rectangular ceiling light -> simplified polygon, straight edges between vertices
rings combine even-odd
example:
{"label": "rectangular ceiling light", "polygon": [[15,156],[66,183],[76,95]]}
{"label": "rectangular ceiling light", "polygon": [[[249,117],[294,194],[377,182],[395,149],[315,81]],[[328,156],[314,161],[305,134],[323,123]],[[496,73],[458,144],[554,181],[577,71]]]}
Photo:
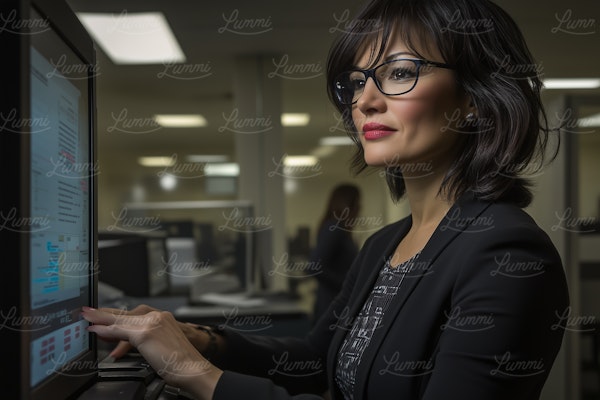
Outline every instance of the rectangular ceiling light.
{"label": "rectangular ceiling light", "polygon": [[543,81],[544,87],[546,89],[591,89],[600,88],[600,79],[592,78],[570,78],[568,79],[547,79]]}
{"label": "rectangular ceiling light", "polygon": [[306,113],[283,113],[281,116],[281,124],[284,126],[307,126],[310,120],[310,115]]}
{"label": "rectangular ceiling light", "polygon": [[130,13],[124,11],[120,14],[90,13],[78,13],[79,19],[94,39],[115,64],[152,64],[185,62],[186,58],[169,25],[162,12]]}
{"label": "rectangular ceiling light", "polygon": [[305,167],[315,166],[318,162],[317,157],[313,156],[305,155],[300,156],[286,156],[284,159],[284,167]]}
{"label": "rectangular ceiling light", "polygon": [[186,161],[193,163],[216,163],[225,162],[229,159],[226,155],[189,155],[185,156]]}
{"label": "rectangular ceiling light", "polygon": [[202,115],[196,114],[158,114],[153,116],[157,123],[163,127],[179,128],[198,127],[203,127],[207,126],[207,121]]}
{"label": "rectangular ceiling light", "polygon": [[174,165],[175,161],[175,157],[157,156],[148,156],[144,157],[138,157],[138,163],[145,167],[170,167]]}
{"label": "rectangular ceiling light", "polygon": [[353,140],[349,137],[347,136],[330,136],[328,137],[324,137],[319,140],[319,144],[322,146],[340,146],[353,145],[355,144]]}
{"label": "rectangular ceiling light", "polygon": [[210,163],[205,165],[204,170],[205,176],[234,177],[238,176],[240,171],[238,163]]}
{"label": "rectangular ceiling light", "polygon": [[578,122],[578,126],[583,128],[586,127],[600,127],[600,112],[599,114],[595,114],[588,117],[584,117],[579,119]]}

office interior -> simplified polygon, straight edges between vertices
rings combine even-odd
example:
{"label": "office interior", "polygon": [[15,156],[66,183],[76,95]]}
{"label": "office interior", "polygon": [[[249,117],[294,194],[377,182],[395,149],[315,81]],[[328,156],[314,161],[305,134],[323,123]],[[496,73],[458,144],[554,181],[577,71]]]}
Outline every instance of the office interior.
{"label": "office interior", "polygon": [[[209,281],[213,265],[229,265],[243,287],[250,281],[253,289],[294,293],[292,300],[274,297],[266,302],[269,307],[292,301],[294,305],[276,326],[300,332],[308,327],[316,282],[307,259],[330,190],[340,182],[355,182],[362,191],[361,209],[353,235],[360,244],[377,229],[410,213],[405,201],[392,202],[380,171],[369,171],[355,177],[348,170],[353,148],[347,141],[339,116],[327,98],[324,77],[328,47],[362,1],[294,2],[228,0],[219,2],[109,0],[101,2],[67,1],[77,14],[111,13],[117,30],[133,29],[125,17],[145,12],[163,13],[186,59],[177,62],[117,63],[99,46],[97,57],[98,221],[100,232],[100,255],[119,236],[165,237],[170,249],[179,248],[179,270],[169,270],[163,258],[153,269],[169,276],[169,289],[134,293],[116,278],[109,283],[134,297],[163,299],[184,317],[192,315],[213,318],[229,315],[226,310],[243,309],[245,305],[220,299],[218,311],[211,314],[210,305],[168,303],[169,296],[185,296],[191,292],[232,282]],[[534,176],[536,201],[527,209],[552,238],[563,258],[569,282],[572,306],[563,317],[568,317],[564,344],[543,393],[543,400],[599,398],[600,394],[600,245],[600,180],[600,87],[546,89],[542,95],[551,121],[568,123],[561,137],[561,149],[554,163]],[[497,0],[518,22],[538,63],[534,69],[545,78],[599,78],[600,62],[598,47],[600,8],[595,2],[576,0],[567,4],[559,0],[537,1]],[[153,116],[164,114],[202,115],[197,127],[164,127]],[[282,124],[281,114],[309,114],[306,125]],[[129,281],[140,278],[121,269],[122,278]],[[100,259],[100,281],[105,267]],[[287,333],[282,331],[264,330],[270,334]],[[250,254],[252,268],[244,264]]]}

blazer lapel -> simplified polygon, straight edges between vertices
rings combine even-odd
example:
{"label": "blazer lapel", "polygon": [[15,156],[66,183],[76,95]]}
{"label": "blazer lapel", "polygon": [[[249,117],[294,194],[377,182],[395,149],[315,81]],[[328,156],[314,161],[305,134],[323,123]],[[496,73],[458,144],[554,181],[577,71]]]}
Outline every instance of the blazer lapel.
{"label": "blazer lapel", "polygon": [[[431,267],[436,261],[443,249],[450,244],[453,239],[476,221],[478,216],[491,204],[475,201],[468,193],[459,199],[451,208],[435,230],[431,238],[423,249],[410,270],[405,276],[394,299],[386,311],[381,324],[376,330],[367,349],[363,355],[357,372],[355,393],[360,394],[357,398],[366,398],[366,382],[375,358],[384,339],[406,301],[421,280],[434,273]],[[374,285],[374,278],[365,286],[366,290],[361,291],[361,301],[351,315],[356,316]],[[393,242],[391,248],[395,247],[401,238]],[[377,274],[382,265],[378,262]],[[385,255],[391,254],[389,247]]]}
{"label": "blazer lapel", "polygon": [[[398,222],[398,227],[389,238],[388,242],[373,243],[372,248],[362,250],[379,256],[377,257],[368,257],[365,259],[376,260],[375,265],[363,265],[362,268],[369,268],[368,272],[358,274],[358,281],[362,283],[357,295],[353,296],[353,300],[348,309],[347,320],[350,324],[339,324],[333,337],[328,352],[328,368],[329,382],[334,382],[336,368],[339,349],[348,332],[352,329],[352,323],[362,308],[373,288],[375,282],[388,256],[391,255],[397,245],[409,230],[412,224],[412,218],[409,216]],[[333,385],[332,390],[332,395],[336,398],[341,398],[337,391],[337,385]]]}

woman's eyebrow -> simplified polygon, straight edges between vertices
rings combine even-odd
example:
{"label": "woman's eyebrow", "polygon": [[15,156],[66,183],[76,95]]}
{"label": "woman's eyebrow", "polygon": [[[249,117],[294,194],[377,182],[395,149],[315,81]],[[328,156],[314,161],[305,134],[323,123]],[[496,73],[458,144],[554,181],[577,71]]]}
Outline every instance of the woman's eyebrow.
{"label": "woman's eyebrow", "polygon": [[388,55],[385,59],[385,61],[389,61],[398,58],[399,56],[408,55],[415,57],[416,57],[416,55],[410,52],[406,51],[400,51],[402,52],[395,53]]}

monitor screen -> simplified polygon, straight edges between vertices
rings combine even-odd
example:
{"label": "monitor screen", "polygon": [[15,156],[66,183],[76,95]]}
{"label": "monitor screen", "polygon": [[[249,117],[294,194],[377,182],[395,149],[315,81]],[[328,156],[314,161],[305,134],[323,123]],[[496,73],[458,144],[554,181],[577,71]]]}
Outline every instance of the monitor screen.
{"label": "monitor screen", "polygon": [[[30,346],[30,385],[35,386],[90,348],[89,335],[86,330],[87,323],[79,315],[82,305],[92,305],[90,273],[93,269],[90,203],[92,177],[94,170],[90,152],[89,115],[87,69],[84,62],[53,32],[32,36],[30,48],[30,95],[31,121],[40,121],[40,130],[32,133],[30,141],[30,214],[32,221],[40,221],[30,235],[30,303],[32,319],[46,322],[47,329],[32,330]],[[32,17],[42,18],[32,9]]]}

